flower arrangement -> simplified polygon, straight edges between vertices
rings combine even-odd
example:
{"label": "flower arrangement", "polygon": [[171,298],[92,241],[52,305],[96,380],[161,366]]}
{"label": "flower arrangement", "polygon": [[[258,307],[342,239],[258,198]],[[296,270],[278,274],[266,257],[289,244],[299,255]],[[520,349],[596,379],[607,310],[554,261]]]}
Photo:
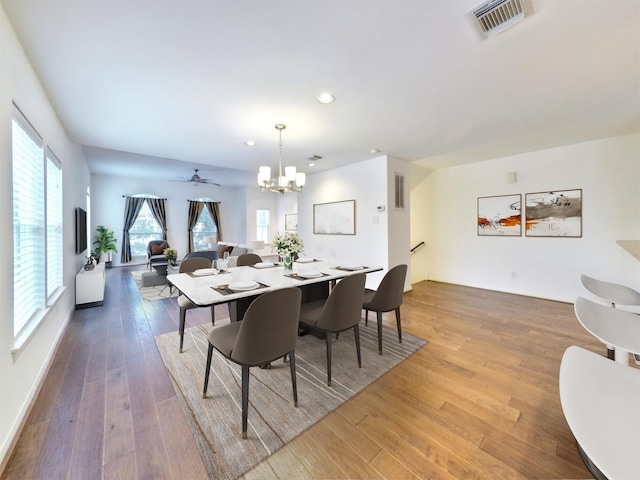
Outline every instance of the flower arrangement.
{"label": "flower arrangement", "polygon": [[169,263],[173,265],[175,263],[177,256],[177,250],[174,248],[168,248],[164,249],[163,254],[167,259]]}
{"label": "flower arrangement", "polygon": [[278,234],[275,238],[273,244],[273,248],[276,253],[280,255],[283,255],[288,252],[294,257],[299,254],[304,252],[304,244],[300,237],[295,233],[287,232],[282,236]]}

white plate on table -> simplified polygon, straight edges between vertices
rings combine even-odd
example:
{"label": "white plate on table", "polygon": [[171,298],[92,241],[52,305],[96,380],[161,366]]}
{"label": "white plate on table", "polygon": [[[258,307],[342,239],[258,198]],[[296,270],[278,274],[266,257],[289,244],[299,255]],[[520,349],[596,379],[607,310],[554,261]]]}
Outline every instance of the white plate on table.
{"label": "white plate on table", "polygon": [[322,272],[300,272],[296,275],[302,278],[310,279],[315,278],[321,277],[323,275]]}
{"label": "white plate on table", "polygon": [[315,259],[311,258],[299,258],[296,260],[294,260],[298,263],[311,263],[315,261]]}
{"label": "white plate on table", "polygon": [[364,269],[365,267],[361,265],[341,265],[340,268],[344,270],[348,270],[353,271]]}
{"label": "white plate on table", "polygon": [[276,265],[272,262],[259,262],[254,265],[255,268],[267,268],[275,266]]}
{"label": "white plate on table", "polygon": [[248,280],[244,281],[240,280],[240,281],[231,282],[228,286],[229,289],[235,291],[246,291],[255,289],[259,287],[259,285],[256,281]]}
{"label": "white plate on table", "polygon": [[194,276],[204,276],[213,275],[219,272],[218,271],[218,270],[211,268],[206,268],[202,269],[199,269],[192,272]]}

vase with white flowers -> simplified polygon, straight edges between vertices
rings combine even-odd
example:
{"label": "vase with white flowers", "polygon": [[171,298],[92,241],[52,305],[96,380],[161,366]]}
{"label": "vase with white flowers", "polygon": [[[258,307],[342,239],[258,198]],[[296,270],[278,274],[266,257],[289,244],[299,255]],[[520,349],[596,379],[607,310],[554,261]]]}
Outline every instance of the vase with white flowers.
{"label": "vase with white flowers", "polygon": [[273,249],[281,258],[286,269],[291,270],[293,266],[293,259],[297,258],[300,254],[304,252],[304,243],[297,233],[288,232],[281,236],[278,233],[273,242]]}
{"label": "vase with white flowers", "polygon": [[176,264],[177,254],[177,250],[174,248],[165,248],[163,252],[164,256],[167,258],[167,262],[171,265],[175,265]]}

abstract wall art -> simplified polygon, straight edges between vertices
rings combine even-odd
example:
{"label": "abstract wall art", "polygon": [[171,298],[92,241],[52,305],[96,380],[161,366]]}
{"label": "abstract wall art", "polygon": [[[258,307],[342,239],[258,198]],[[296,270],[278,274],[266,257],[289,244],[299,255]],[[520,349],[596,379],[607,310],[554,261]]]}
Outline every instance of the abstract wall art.
{"label": "abstract wall art", "polygon": [[288,231],[297,231],[297,214],[285,214],[285,230]]}
{"label": "abstract wall art", "polygon": [[479,197],[477,207],[478,212],[477,219],[477,234],[480,236],[520,236],[522,231],[521,212],[521,204],[522,196],[518,194],[497,196],[485,197]]}
{"label": "abstract wall art", "polygon": [[529,193],[525,194],[525,235],[531,237],[582,237],[582,188],[573,190],[567,190]]}
{"label": "abstract wall art", "polygon": [[316,204],[313,205],[313,234],[355,235],[355,200],[348,200],[335,202]]}

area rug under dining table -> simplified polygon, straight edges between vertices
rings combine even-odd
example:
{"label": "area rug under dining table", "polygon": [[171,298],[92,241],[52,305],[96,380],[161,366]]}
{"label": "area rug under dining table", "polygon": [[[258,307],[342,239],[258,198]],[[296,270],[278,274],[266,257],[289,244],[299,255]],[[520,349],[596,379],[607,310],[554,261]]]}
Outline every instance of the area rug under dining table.
{"label": "area rug under dining table", "polygon": [[358,369],[353,331],[342,332],[332,346],[332,387],[326,386],[326,342],[311,335],[300,336],[296,349],[296,361],[299,407],[294,408],[289,364],[280,360],[273,362],[270,369],[251,368],[249,388],[248,439],[241,439],[241,368],[214,352],[207,396],[204,400],[202,394],[209,334],[213,327],[207,324],[192,327],[185,330],[184,353],[178,353],[178,335],[174,332],[156,337],[156,341],[177,395],[190,426],[210,479],[236,478],[270,455],[423,346],[428,342],[403,332],[403,343],[399,344],[396,330],[383,325],[383,355],[378,355],[376,323],[370,321],[368,326],[361,325],[362,368]]}

